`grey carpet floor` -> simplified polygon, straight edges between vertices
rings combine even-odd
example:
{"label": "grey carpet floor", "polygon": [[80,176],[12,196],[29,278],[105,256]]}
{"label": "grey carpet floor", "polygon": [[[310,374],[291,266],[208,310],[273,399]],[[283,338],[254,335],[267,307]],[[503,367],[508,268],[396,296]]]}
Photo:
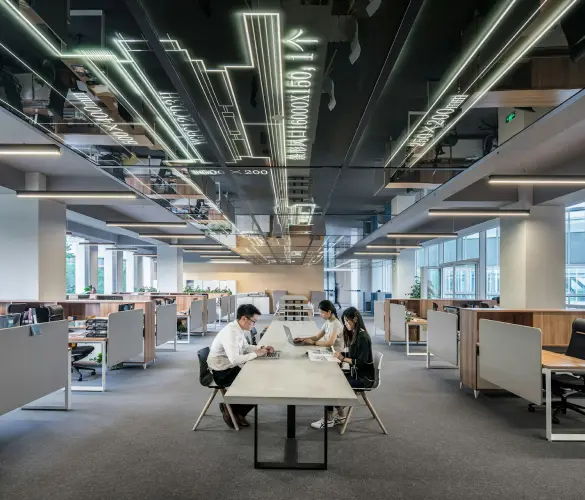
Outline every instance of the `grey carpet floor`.
{"label": "grey carpet floor", "polygon": [[[423,358],[406,359],[400,346],[390,348],[377,337],[377,348],[386,354],[381,387],[370,396],[390,434],[384,437],[365,407],[358,408],[345,436],[330,432],[328,471],[262,471],[253,469],[253,431],[247,428],[238,433],[225,427],[215,402],[196,433],[190,430],[209,393],[198,384],[197,349],[210,343],[211,336],[194,339],[191,345],[179,345],[179,352],[160,354],[155,365],[146,369],[128,368],[110,373],[108,393],[74,393],[72,412],[27,412],[18,410],[0,417],[0,500],[187,499],[422,499],[582,499],[585,495],[585,443],[548,443],[544,438],[544,412],[527,413],[525,402],[517,398],[480,396],[476,401],[470,392],[459,390],[457,370],[425,370]],[[261,407],[261,458],[272,459],[281,456],[285,431],[285,408]],[[307,425],[321,415],[315,409],[304,407],[297,410],[298,436],[302,441],[300,457],[307,460],[321,458],[321,434]],[[563,417],[562,428],[585,428],[585,421],[570,415]]]}

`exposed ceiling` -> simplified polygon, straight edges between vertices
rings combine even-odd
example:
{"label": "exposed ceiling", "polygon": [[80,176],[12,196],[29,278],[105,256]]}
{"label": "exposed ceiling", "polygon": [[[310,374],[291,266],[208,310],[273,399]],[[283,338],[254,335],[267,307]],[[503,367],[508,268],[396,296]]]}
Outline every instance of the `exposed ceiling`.
{"label": "exposed ceiling", "polygon": [[[191,223],[186,232],[207,234],[207,243],[220,242],[255,263],[321,264],[325,248],[350,253],[392,230],[453,226],[453,221],[427,221],[427,208],[479,206],[504,207],[519,203],[518,189],[487,187],[484,178],[491,173],[571,170],[571,159],[579,156],[583,127],[573,110],[581,106],[579,90],[585,87],[585,63],[570,61],[566,33],[557,20],[582,16],[583,0],[451,0],[448,10],[440,0],[383,0],[376,10],[368,0],[165,0],[37,0],[33,4],[0,1],[0,143],[63,143],[61,158],[13,158],[1,161],[0,186],[15,190],[26,187],[25,172],[45,173],[48,190],[133,190],[139,199],[68,203],[70,213],[95,222],[93,229],[107,230],[102,221],[115,220],[159,222],[185,220]],[[407,146],[407,133],[419,138],[424,124],[416,125],[426,111],[446,117],[421,146]],[[576,199],[575,190],[534,190],[532,204]],[[502,127],[502,113],[515,112],[526,122],[508,142]],[[415,204],[407,208],[397,197],[410,196]],[[461,229],[475,222],[462,218],[456,223]],[[455,105],[448,99],[464,95]],[[556,115],[546,113],[561,104]],[[548,136],[533,135],[542,128]],[[123,236],[138,238],[136,231]],[[559,125],[557,135],[548,131]]]}

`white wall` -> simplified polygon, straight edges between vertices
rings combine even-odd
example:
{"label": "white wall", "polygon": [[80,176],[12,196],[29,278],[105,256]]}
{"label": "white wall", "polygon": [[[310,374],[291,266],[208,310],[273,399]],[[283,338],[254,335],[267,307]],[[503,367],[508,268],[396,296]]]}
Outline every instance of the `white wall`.
{"label": "white wall", "polygon": [[410,294],[412,285],[413,285],[416,272],[415,263],[415,250],[402,250],[393,263],[392,272],[392,295],[396,298],[406,298]]}
{"label": "white wall", "polygon": [[[324,283],[324,276],[323,265],[306,266],[288,265],[264,265],[242,264],[212,264],[184,263],[184,280],[221,280],[225,281],[236,280],[237,293],[242,293],[262,291],[266,289],[270,292],[274,290],[286,290],[291,294],[299,294],[309,297],[310,291],[323,291]],[[159,266],[159,281],[161,269]]]}

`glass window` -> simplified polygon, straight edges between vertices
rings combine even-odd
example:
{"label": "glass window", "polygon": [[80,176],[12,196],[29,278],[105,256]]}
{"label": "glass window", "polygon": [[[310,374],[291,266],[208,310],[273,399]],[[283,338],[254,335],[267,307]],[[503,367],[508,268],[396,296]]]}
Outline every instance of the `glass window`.
{"label": "glass window", "polygon": [[438,266],[439,264],[439,245],[433,245],[428,247],[427,246],[428,252],[428,266]]}
{"label": "glass window", "polygon": [[486,231],[486,297],[489,299],[500,295],[500,227]]}
{"label": "glass window", "polygon": [[441,282],[442,286],[441,295],[442,298],[454,298],[454,268],[450,266],[448,267],[442,267],[442,278]]}
{"label": "glass window", "polygon": [[456,249],[457,247],[456,240],[452,240],[447,242],[443,243],[443,262],[447,263],[456,261]]}
{"label": "glass window", "polygon": [[100,245],[98,248],[98,267],[97,272],[98,282],[96,288],[97,293],[102,294],[104,293],[104,269],[105,251],[104,247]]}
{"label": "glass window", "polygon": [[427,296],[429,299],[436,298],[440,298],[441,294],[441,287],[440,289],[441,279],[440,268],[428,268],[427,287]]}
{"label": "glass window", "polygon": [[471,235],[466,236],[461,239],[461,257],[459,260],[479,259],[479,232]]}
{"label": "glass window", "polygon": [[570,305],[585,306],[585,204],[581,204],[570,208],[566,212],[566,303]]}
{"label": "glass window", "polygon": [[77,244],[76,239],[67,235],[66,238],[66,293],[71,294],[75,293],[76,281],[76,275],[75,271],[76,261],[75,248]]}
{"label": "glass window", "polygon": [[462,299],[466,298],[471,299],[476,299],[476,265],[472,264],[467,265],[455,266],[455,298]]}

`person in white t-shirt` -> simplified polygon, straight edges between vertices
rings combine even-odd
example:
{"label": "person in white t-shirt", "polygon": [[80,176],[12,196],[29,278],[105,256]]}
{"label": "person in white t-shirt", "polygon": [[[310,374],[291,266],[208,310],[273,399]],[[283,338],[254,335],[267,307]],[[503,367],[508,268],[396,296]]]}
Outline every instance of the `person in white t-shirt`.
{"label": "person in white t-shirt", "polygon": [[304,344],[326,347],[332,347],[337,352],[344,350],[343,326],[337,316],[337,312],[333,303],[328,300],[324,300],[319,303],[318,307],[320,315],[325,321],[320,331],[314,336],[306,338],[297,338],[296,341],[303,341]]}

